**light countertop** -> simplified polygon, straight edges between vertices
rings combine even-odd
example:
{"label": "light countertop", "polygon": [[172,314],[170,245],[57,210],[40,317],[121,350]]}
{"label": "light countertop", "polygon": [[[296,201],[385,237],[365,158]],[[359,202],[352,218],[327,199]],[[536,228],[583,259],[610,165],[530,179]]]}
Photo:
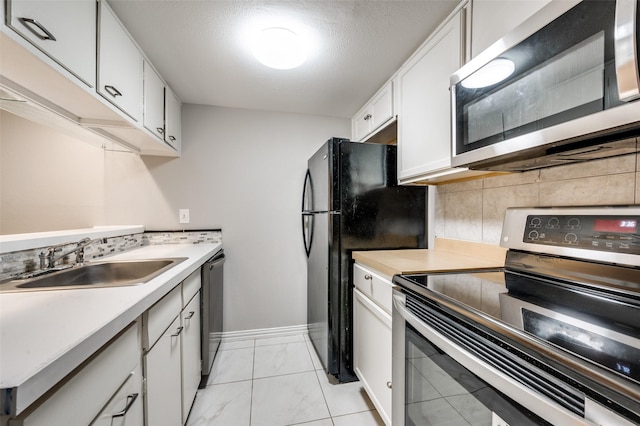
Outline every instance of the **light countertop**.
{"label": "light countertop", "polygon": [[375,270],[390,277],[396,274],[404,274],[428,272],[438,272],[456,270],[465,270],[500,267],[504,266],[506,249],[498,246],[482,243],[448,239],[436,238],[434,248],[430,249],[390,250],[356,251],[352,253],[352,258],[359,263]]}
{"label": "light countertop", "polygon": [[145,284],[119,287],[0,294],[0,388],[5,395],[7,389],[14,389],[16,409],[16,415],[22,411],[149,308],[200,266],[221,248],[223,244],[174,244],[146,246],[99,260],[129,260],[174,257],[188,258]]}

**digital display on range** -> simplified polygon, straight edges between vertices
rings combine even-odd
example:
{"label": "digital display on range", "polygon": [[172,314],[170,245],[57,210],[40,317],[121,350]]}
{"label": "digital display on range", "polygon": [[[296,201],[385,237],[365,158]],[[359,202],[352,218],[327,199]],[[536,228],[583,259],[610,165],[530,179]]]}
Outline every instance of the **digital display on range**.
{"label": "digital display on range", "polygon": [[635,233],[637,229],[637,219],[617,219],[595,219],[593,226],[593,231],[600,232],[625,233]]}

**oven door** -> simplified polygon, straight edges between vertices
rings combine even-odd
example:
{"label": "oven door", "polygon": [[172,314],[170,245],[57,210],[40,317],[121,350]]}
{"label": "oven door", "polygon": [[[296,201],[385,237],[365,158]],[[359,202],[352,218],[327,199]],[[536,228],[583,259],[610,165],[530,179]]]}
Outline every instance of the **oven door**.
{"label": "oven door", "polygon": [[[638,0],[586,1],[570,1],[552,2],[519,27],[468,63],[451,77],[453,150],[452,165],[481,169],[513,171],[537,168],[546,165],[533,158],[548,156],[554,165],[635,152],[635,144],[612,144],[606,148],[593,146],[604,141],[593,136],[611,136],[610,140],[620,140],[636,135],[640,113],[640,79],[638,75]],[[502,77],[498,78],[503,66],[505,71]]]}
{"label": "oven door", "polygon": [[[437,308],[425,298],[396,287],[393,296],[393,370],[392,374],[393,388],[392,422],[394,426],[409,426],[431,424],[483,424],[538,425],[543,424],[586,425],[585,419],[571,411],[584,411],[584,396],[577,393],[546,373],[531,366],[524,366],[493,342],[463,325],[466,321]],[[544,395],[545,391],[557,394],[566,393],[561,398],[565,400],[569,408],[565,408]],[[530,386],[541,389],[537,392],[521,383],[528,382]]]}
{"label": "oven door", "polygon": [[[640,338],[632,336],[639,332],[627,326],[619,327],[628,333],[622,333],[614,330],[614,324],[609,324],[601,318],[583,313],[590,321],[584,320],[572,315],[561,313],[559,309],[548,309],[538,304],[531,303],[503,292],[499,297],[503,320],[516,327],[549,342],[566,349],[608,369],[640,383]],[[597,320],[604,326],[596,325]]]}

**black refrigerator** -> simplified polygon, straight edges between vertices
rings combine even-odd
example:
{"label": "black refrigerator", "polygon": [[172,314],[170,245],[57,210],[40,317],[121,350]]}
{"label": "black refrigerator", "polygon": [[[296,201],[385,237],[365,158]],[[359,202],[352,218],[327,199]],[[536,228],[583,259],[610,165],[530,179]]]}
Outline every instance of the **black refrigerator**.
{"label": "black refrigerator", "polygon": [[352,344],[353,316],[352,310],[353,266],[351,255],[352,251],[410,248],[426,248],[426,187],[397,186],[397,147],[390,145],[351,142],[347,139],[331,138],[309,160],[304,185],[302,205],[302,231],[308,262],[307,284],[308,326],[310,338],[326,371],[340,382],[354,381]]}

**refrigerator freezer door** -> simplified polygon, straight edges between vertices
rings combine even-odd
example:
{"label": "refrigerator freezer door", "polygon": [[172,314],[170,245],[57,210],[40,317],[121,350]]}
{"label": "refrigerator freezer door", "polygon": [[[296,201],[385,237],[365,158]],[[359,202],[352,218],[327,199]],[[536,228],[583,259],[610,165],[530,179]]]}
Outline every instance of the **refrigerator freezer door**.
{"label": "refrigerator freezer door", "polygon": [[326,212],[331,210],[330,203],[330,189],[332,184],[331,167],[332,143],[326,143],[308,160],[308,172],[310,175],[309,184],[311,188],[310,205],[311,211],[316,212]]}

